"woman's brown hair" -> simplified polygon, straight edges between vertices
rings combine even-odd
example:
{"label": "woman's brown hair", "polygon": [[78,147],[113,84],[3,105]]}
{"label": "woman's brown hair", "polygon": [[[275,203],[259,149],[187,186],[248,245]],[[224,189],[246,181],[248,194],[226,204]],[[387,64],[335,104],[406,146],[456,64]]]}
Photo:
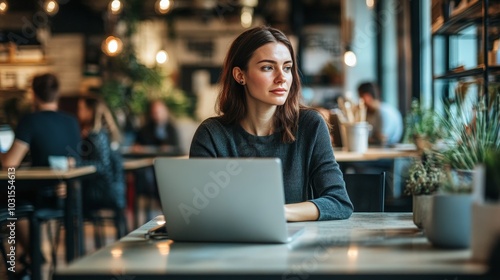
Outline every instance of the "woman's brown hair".
{"label": "woman's brown hair", "polygon": [[239,35],[232,44],[225,59],[221,76],[221,90],[218,96],[217,106],[216,110],[221,117],[222,122],[228,124],[233,124],[237,123],[244,118],[247,112],[245,91],[244,86],[238,83],[233,77],[232,72],[234,67],[238,67],[245,71],[247,70],[248,62],[256,50],[262,46],[269,43],[281,43],[287,47],[291,55],[293,64],[291,71],[293,79],[291,87],[286,101],[282,106],[278,106],[274,115],[274,125],[275,131],[281,131],[282,135],[282,142],[287,143],[295,142],[295,133],[298,127],[299,111],[302,107],[300,104],[300,91],[301,85],[298,73],[296,59],[292,46],[288,38],[280,31],[274,28],[265,26],[250,29]]}

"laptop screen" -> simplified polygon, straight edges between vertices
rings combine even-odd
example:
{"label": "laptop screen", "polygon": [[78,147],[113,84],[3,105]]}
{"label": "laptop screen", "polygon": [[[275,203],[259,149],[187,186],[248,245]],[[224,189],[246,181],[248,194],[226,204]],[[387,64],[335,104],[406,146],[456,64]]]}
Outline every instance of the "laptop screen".
{"label": "laptop screen", "polygon": [[14,133],[9,125],[0,125],[0,152],[2,153],[6,153],[11,147],[13,143],[15,138],[15,134]]}

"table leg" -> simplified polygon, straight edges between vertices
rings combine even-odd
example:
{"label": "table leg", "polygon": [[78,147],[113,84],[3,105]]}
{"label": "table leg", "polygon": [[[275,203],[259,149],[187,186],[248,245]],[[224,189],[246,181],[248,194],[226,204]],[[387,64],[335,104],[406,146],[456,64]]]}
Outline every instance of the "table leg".
{"label": "table leg", "polygon": [[69,264],[75,257],[78,257],[84,254],[83,235],[83,223],[82,198],[80,182],[77,180],[67,180],[67,198],[65,208],[66,213],[65,217],[66,247],[66,260]]}
{"label": "table leg", "polygon": [[34,212],[31,218],[30,234],[31,238],[31,257],[32,271],[31,280],[41,280],[41,258],[42,260],[41,253],[41,236],[40,223],[35,213]]}
{"label": "table leg", "polygon": [[65,228],[66,258],[66,262],[69,263],[74,259],[75,253],[75,242],[74,215],[72,204],[74,203],[75,192],[74,187],[71,181],[67,181],[67,196],[65,204],[65,213],[64,220]]}

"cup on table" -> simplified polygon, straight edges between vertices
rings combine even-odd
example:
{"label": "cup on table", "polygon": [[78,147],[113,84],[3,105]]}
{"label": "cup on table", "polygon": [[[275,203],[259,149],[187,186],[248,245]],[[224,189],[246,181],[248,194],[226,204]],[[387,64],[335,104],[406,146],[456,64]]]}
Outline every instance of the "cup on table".
{"label": "cup on table", "polygon": [[344,134],[344,138],[342,142],[345,143],[348,151],[358,153],[365,153],[368,148],[368,144],[369,134],[371,129],[371,125],[366,122],[359,122],[355,123],[343,123]]}
{"label": "cup on table", "polygon": [[49,165],[52,169],[65,171],[69,169],[69,161],[68,157],[64,156],[50,156],[48,157]]}

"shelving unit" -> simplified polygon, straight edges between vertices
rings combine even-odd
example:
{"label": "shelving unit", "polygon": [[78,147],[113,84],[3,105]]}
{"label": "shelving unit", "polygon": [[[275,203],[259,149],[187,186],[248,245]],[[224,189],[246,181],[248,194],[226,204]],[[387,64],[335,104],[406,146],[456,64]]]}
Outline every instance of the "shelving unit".
{"label": "shelving unit", "polygon": [[[432,73],[434,82],[433,89],[433,97],[436,93],[436,82],[440,80],[443,86],[449,90],[449,86],[454,82],[476,78],[482,80],[483,93],[487,92],[490,81],[500,78],[500,61],[491,61],[491,53],[494,41],[500,38],[500,0],[471,0],[467,1],[433,0],[433,13],[441,13],[437,15],[433,14],[432,33]],[[475,29],[474,48],[471,48],[471,43],[458,43],[459,37],[464,35],[464,33],[470,33],[471,29]],[[467,65],[461,65],[458,53],[461,47],[466,48],[470,55],[464,59],[468,61]],[[456,3],[460,3],[456,9],[451,10],[451,3]],[[437,63],[443,63],[442,71],[437,71]],[[436,61],[436,53],[441,52],[441,61]],[[470,61],[476,57],[476,65],[471,65]],[[486,93],[485,101],[488,105],[488,96]],[[441,46],[436,42],[439,37]]]}

